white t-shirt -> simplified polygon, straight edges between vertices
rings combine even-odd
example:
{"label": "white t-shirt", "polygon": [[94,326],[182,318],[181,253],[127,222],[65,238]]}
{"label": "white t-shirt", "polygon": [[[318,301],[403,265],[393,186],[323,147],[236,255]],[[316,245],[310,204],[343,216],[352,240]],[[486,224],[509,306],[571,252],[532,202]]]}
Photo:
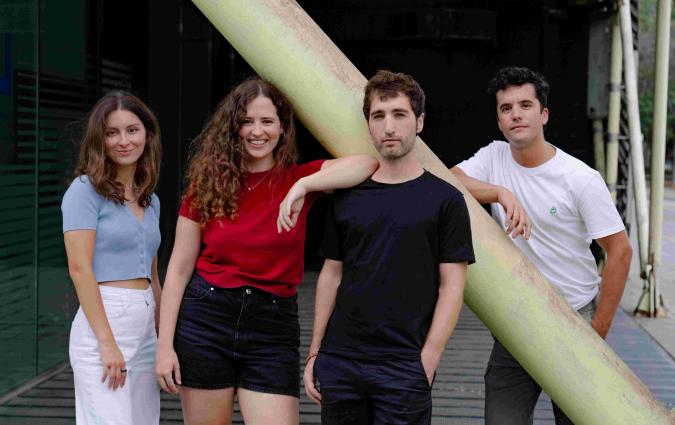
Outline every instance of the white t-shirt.
{"label": "white t-shirt", "polygon": [[[505,187],[513,193],[525,208],[533,225],[529,241],[520,236],[514,240],[516,244],[548,280],[556,286],[575,310],[589,303],[598,294],[600,277],[590,246],[592,240],[618,233],[624,229],[624,225],[613,203],[609,192],[599,173],[582,162],[557,148],[555,156],[540,166],[529,168],[520,165],[513,159],[508,142],[494,141],[489,145],[480,149],[474,156],[458,165],[467,175],[478,180]],[[491,206],[493,217],[504,226],[506,213],[500,204],[494,202]]]}

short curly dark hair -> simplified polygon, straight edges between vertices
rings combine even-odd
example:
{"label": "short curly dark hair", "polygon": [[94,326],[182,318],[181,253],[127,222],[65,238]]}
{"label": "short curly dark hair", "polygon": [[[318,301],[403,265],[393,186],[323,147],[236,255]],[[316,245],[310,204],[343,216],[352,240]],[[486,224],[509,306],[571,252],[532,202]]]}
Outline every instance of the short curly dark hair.
{"label": "short curly dark hair", "polygon": [[408,74],[400,73],[396,73],[386,70],[378,70],[374,76],[370,78],[364,90],[363,111],[364,117],[368,120],[370,113],[370,109],[373,95],[377,93],[383,100],[396,97],[401,93],[408,97],[413,111],[416,117],[418,117],[425,112],[425,95],[423,90],[414,78]]}
{"label": "short curly dark hair", "polygon": [[496,103],[496,93],[511,86],[519,86],[530,83],[534,86],[536,96],[540,103],[542,109],[547,107],[547,100],[550,87],[544,76],[528,68],[511,66],[509,67],[501,68],[489,82],[487,92]]}

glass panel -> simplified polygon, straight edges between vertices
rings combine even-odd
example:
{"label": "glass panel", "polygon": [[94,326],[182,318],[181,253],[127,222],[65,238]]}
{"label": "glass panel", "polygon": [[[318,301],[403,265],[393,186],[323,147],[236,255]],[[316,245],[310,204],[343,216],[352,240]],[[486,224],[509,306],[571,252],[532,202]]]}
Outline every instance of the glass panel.
{"label": "glass panel", "polygon": [[64,2],[56,0],[23,0],[0,6],[0,395],[67,359],[69,326],[78,304],[68,275],[63,241],[60,206],[62,194],[70,181],[80,124],[88,107],[92,104],[95,90],[86,85],[86,5],[84,0]]}
{"label": "glass panel", "polygon": [[37,192],[38,206],[38,297],[37,356],[36,373],[41,373],[67,359],[70,324],[78,304],[68,273],[62,231],[62,223],[60,206],[63,193],[69,184],[74,166],[73,161],[80,131],[80,127],[87,109],[91,103],[85,83],[86,43],[86,6],[84,0],[41,0],[40,31],[40,82],[38,188]]}
{"label": "glass panel", "polygon": [[[68,275],[62,230],[62,223],[60,206],[63,193],[69,182],[73,168],[72,159],[74,148],[72,141],[68,139],[70,132],[66,131],[69,122],[75,122],[83,117],[80,110],[69,110],[64,106],[57,109],[40,106],[40,149],[38,203],[39,207],[38,220],[38,260],[39,264],[38,285],[38,361],[37,368],[39,373],[67,359],[68,340],[70,325],[77,303],[72,284]],[[50,81],[41,81],[41,92],[50,88]],[[44,101],[47,96],[40,96]]]}
{"label": "glass panel", "polygon": [[35,161],[36,155],[37,113],[35,91],[37,10],[35,1],[23,0],[0,6],[0,118],[0,348],[0,393],[18,385],[34,376],[36,353],[35,253],[36,205],[35,186],[36,172]]}

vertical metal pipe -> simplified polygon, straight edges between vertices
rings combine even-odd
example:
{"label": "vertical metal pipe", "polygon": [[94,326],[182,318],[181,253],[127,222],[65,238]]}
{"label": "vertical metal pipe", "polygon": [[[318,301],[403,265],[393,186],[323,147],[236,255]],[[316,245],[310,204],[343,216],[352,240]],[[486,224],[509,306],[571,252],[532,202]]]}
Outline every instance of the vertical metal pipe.
{"label": "vertical metal pipe", "polygon": [[593,120],[593,139],[594,151],[595,167],[596,169],[604,179],[606,176],[605,164],[606,162],[605,157],[604,134],[604,128],[602,119],[597,118]]}
{"label": "vertical metal pipe", "polygon": [[607,133],[607,142],[606,157],[607,161],[606,170],[606,182],[610,191],[613,200],[616,202],[616,188],[618,176],[619,145],[622,79],[622,65],[623,57],[622,53],[620,19],[618,10],[613,19],[612,28],[612,42],[611,59],[610,82]]}
{"label": "vertical metal pipe", "polygon": [[[623,362],[589,326],[571,308],[513,244],[501,229],[467,192],[466,199],[470,214],[477,264],[470,267],[464,300],[546,391],[577,425],[635,424],[674,425],[668,413]],[[365,78],[301,8],[295,0],[192,0],[259,75],[272,81],[289,97],[303,123],[333,155],[342,155],[355,152],[374,152],[361,110]],[[419,138],[414,151],[425,169],[463,189],[447,168]]]}
{"label": "vertical metal pipe", "polygon": [[661,258],[661,241],[663,217],[663,208],[666,136],[667,97],[668,91],[668,73],[670,42],[671,8],[671,0],[658,0],[657,13],[656,39],[654,75],[654,94],[652,140],[649,238],[648,260],[651,268],[648,278],[648,283],[650,287],[650,312],[652,316],[664,314],[658,286],[658,275]]}
{"label": "vertical metal pipe", "polygon": [[648,239],[648,214],[646,192],[645,163],[643,153],[641,128],[640,123],[635,56],[633,49],[633,40],[630,4],[630,0],[622,0],[620,8],[621,24],[624,64],[624,77],[629,123],[631,155],[631,162],[636,210],[636,221],[638,240],[638,247],[641,270],[643,276],[648,275],[647,251]]}

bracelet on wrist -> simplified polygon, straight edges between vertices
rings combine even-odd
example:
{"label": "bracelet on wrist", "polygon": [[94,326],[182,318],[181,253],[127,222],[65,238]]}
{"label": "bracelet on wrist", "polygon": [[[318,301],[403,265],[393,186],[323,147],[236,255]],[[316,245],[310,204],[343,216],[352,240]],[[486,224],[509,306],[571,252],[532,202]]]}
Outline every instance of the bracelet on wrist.
{"label": "bracelet on wrist", "polygon": [[309,361],[313,358],[317,357],[319,353],[318,351],[310,351],[307,356],[305,360],[305,365],[307,365]]}

